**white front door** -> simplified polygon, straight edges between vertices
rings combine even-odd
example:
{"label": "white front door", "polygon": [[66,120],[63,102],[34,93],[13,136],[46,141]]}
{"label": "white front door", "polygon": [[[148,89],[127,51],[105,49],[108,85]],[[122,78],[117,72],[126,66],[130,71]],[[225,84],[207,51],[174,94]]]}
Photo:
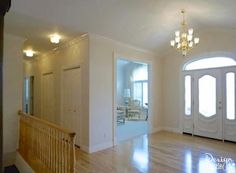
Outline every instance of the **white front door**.
{"label": "white front door", "polygon": [[193,100],[194,106],[193,108],[194,112],[194,134],[196,135],[213,138],[218,139],[222,139],[222,90],[221,71],[218,69],[213,69],[211,70],[204,70],[196,71],[194,74],[194,102]]}
{"label": "white front door", "polygon": [[81,126],[80,121],[81,101],[81,71],[79,67],[75,68],[63,70],[62,83],[62,105],[61,124],[62,126],[76,133],[76,142],[75,140],[76,145],[80,146],[80,132]]}
{"label": "white front door", "polygon": [[236,67],[225,67],[221,68],[187,71],[183,73],[184,75],[184,101],[183,132],[190,133],[196,135],[218,139],[226,140],[231,141],[236,141],[236,117],[235,112],[236,102],[235,98],[236,94]]}

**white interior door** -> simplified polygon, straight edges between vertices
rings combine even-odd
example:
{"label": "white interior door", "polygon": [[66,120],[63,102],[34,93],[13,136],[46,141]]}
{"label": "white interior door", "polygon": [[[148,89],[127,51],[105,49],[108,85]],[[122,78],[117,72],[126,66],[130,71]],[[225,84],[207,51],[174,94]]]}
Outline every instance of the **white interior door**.
{"label": "white interior door", "polygon": [[41,102],[41,117],[46,120],[51,122],[56,123],[55,114],[55,96],[54,79],[54,74],[52,73],[46,73],[42,75],[42,84],[41,97],[42,95]]}
{"label": "white interior door", "polygon": [[194,73],[194,129],[194,134],[196,135],[213,138],[218,139],[222,139],[222,88],[221,73],[220,69],[212,69],[208,70],[201,70]]}
{"label": "white interior door", "polygon": [[62,89],[62,106],[61,125],[66,128],[71,130],[76,133],[76,145],[80,146],[80,126],[81,128],[80,122],[80,118],[81,98],[81,71],[79,67],[75,68],[63,70]]}
{"label": "white interior door", "polygon": [[235,92],[236,74],[236,68],[234,67],[223,68],[223,79],[224,87],[223,94],[224,92],[223,110],[224,120],[223,118],[224,124],[224,130],[223,128],[224,138],[225,140],[234,141],[236,141],[236,125],[235,106],[236,106],[235,101]]}

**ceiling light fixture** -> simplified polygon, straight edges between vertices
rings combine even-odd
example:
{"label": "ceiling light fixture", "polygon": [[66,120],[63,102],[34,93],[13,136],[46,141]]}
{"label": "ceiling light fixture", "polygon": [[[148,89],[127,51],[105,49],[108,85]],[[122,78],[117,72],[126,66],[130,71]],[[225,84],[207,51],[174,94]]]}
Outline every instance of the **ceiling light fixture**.
{"label": "ceiling light fixture", "polygon": [[181,10],[181,14],[183,15],[183,21],[181,23],[181,30],[175,32],[175,39],[170,41],[170,45],[174,48],[175,48],[183,54],[181,55],[186,56],[188,51],[192,49],[195,44],[196,46],[199,42],[199,38],[197,37],[194,38],[193,33],[193,28],[187,29],[187,23],[185,19],[185,10]]}
{"label": "ceiling light fixture", "polygon": [[50,35],[50,39],[51,43],[58,44],[60,42],[61,36],[57,34],[52,34],[54,35]]}
{"label": "ceiling light fixture", "polygon": [[27,49],[29,50],[24,50],[25,55],[28,57],[33,57],[35,53],[32,49]]}

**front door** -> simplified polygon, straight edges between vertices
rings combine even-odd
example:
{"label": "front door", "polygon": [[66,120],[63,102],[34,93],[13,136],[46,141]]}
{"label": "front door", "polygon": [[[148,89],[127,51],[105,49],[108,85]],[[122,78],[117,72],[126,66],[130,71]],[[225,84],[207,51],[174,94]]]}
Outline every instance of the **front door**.
{"label": "front door", "polygon": [[222,139],[222,119],[223,121],[222,114],[222,91],[223,85],[222,87],[221,70],[219,69],[206,69],[208,70],[204,70],[196,71],[194,73],[194,95],[193,100],[194,120],[193,127],[195,136],[196,135],[213,138],[218,139]]}

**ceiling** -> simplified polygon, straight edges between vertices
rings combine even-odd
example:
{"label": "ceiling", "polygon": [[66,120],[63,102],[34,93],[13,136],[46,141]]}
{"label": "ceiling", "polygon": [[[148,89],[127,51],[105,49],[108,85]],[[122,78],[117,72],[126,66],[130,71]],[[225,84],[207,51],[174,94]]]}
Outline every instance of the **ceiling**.
{"label": "ceiling", "polygon": [[54,32],[60,32],[64,37],[64,41],[68,40],[85,32],[94,33],[141,48],[156,52],[161,48],[166,46],[173,37],[174,31],[178,29],[181,19],[180,9],[184,8],[187,12],[187,18],[188,24],[196,30],[214,27],[219,27],[236,28],[235,12],[236,8],[236,0],[147,0],[12,0],[12,6],[11,11],[6,18],[6,32],[27,38],[26,46],[32,45],[40,51],[45,51],[53,46],[47,40],[48,35]]}

